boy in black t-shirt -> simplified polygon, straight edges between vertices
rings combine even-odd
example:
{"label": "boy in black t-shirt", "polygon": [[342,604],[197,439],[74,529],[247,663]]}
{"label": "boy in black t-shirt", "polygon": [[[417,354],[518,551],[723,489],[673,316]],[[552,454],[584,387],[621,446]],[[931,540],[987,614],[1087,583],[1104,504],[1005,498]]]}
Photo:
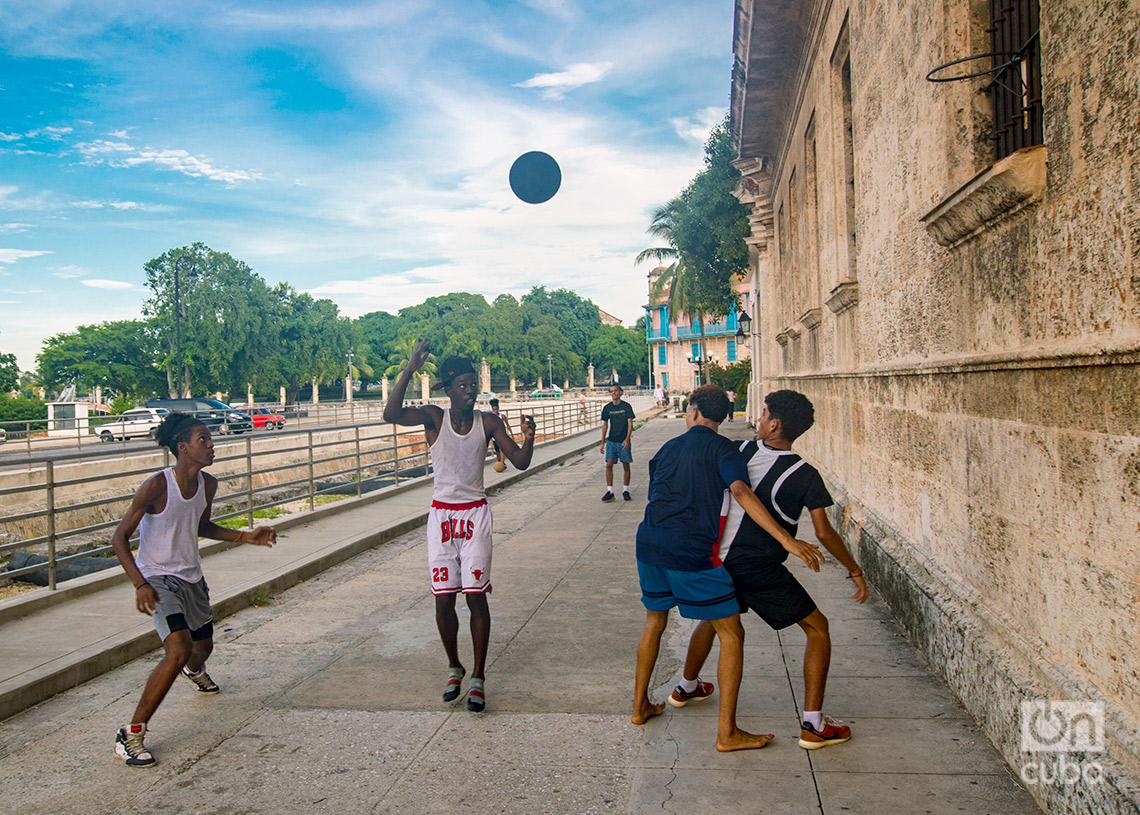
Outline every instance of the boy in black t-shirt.
{"label": "boy in black t-shirt", "polygon": [[[788,552],[731,501],[721,542],[722,559],[734,583],[742,611],[751,608],[776,631],[798,623],[807,635],[804,663],[805,696],[799,745],[807,750],[849,741],[850,727],[837,725],[821,713],[831,649],[828,620],[784,564]],[[825,508],[834,503],[818,471],[791,450],[791,443],[815,423],[812,403],[798,391],[782,390],[769,393],[757,425],[757,439],[741,445],[755,494],[778,523],[795,538],[798,519],[804,508],[809,510],[818,540],[847,569],[857,591],[851,597],[862,604],[868,596],[863,573],[828,520]],[[708,623],[701,623],[691,637],[683,675],[684,679],[668,700],[677,707],[685,705],[686,692],[695,681],[713,643],[714,633]]]}
{"label": "boy in black t-shirt", "polygon": [[632,459],[631,446],[631,437],[634,413],[630,404],[622,399],[623,390],[620,385],[615,384],[610,388],[611,402],[602,407],[601,418],[603,423],[601,452],[605,455],[607,489],[602,498],[603,503],[614,501],[613,486],[613,467],[615,461],[621,461],[623,466],[623,498],[627,501],[631,500],[629,489]]}

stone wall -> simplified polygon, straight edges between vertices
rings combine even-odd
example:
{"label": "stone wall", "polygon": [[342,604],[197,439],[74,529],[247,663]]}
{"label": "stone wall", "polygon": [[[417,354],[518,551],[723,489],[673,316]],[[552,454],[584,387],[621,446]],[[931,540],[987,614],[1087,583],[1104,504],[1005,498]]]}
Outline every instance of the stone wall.
{"label": "stone wall", "polygon": [[[995,187],[984,79],[937,85],[924,80],[928,69],[957,58],[986,51],[987,4],[956,0],[941,4],[866,1],[847,4],[816,2],[800,42],[783,43],[787,59],[803,54],[795,77],[748,108],[751,78],[734,89],[735,123],[763,121],[764,105],[787,105],[786,127],[774,134],[739,134],[742,145],[772,145],[753,206],[771,208],[771,227],[758,244],[758,392],[787,386],[807,393],[817,407],[817,424],[796,446],[827,473],[841,501],[839,520],[877,588],[1013,765],[1019,766],[1018,701],[1038,697],[1106,702],[1110,779],[1095,790],[1039,785],[1033,792],[1056,811],[1128,811],[1140,801],[1140,648],[1140,288],[1140,8],[1135,1],[1088,4],[1042,0],[1040,10],[1045,119],[1045,147],[1019,158],[1029,169],[1010,188]],[[738,9],[754,28],[780,24],[774,0],[739,0]],[[768,39],[754,32],[736,38],[746,66]],[[762,156],[741,153],[741,166]]]}

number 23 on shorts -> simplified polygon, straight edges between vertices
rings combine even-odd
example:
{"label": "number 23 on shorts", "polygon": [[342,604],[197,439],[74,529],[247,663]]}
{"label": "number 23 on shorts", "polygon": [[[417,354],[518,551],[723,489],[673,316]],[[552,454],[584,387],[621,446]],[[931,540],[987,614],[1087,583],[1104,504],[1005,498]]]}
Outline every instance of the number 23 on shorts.
{"label": "number 23 on shorts", "polygon": [[434,583],[446,583],[449,578],[448,567],[437,567],[432,569],[432,579]]}

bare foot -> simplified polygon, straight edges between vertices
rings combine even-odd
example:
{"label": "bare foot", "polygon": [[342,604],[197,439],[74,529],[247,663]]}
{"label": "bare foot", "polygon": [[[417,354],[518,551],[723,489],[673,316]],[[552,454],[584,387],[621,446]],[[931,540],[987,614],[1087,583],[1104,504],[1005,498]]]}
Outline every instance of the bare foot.
{"label": "bare foot", "polygon": [[727,739],[717,739],[716,750],[723,752],[762,748],[774,738],[774,734],[752,734],[736,728]]}
{"label": "bare foot", "polygon": [[631,722],[636,725],[641,725],[654,716],[662,714],[665,707],[665,703],[652,704],[654,703],[647,703],[644,707],[637,709],[631,717]]}

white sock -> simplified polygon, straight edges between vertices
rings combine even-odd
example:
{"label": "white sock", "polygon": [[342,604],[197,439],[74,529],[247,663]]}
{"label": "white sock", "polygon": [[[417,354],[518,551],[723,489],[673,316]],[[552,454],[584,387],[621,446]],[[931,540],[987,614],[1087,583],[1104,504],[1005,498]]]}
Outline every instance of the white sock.
{"label": "white sock", "polygon": [[613,493],[613,489],[612,486],[607,486],[607,494],[611,494]]}
{"label": "white sock", "polygon": [[803,713],[803,720],[811,725],[817,731],[821,731],[824,725],[822,711],[804,711]]}
{"label": "white sock", "polygon": [[629,491],[629,486],[627,485],[623,485],[623,493],[628,493]]}
{"label": "white sock", "polygon": [[691,693],[696,690],[700,682],[699,677],[697,679],[689,680],[682,677],[680,682],[680,686],[685,693]]}

